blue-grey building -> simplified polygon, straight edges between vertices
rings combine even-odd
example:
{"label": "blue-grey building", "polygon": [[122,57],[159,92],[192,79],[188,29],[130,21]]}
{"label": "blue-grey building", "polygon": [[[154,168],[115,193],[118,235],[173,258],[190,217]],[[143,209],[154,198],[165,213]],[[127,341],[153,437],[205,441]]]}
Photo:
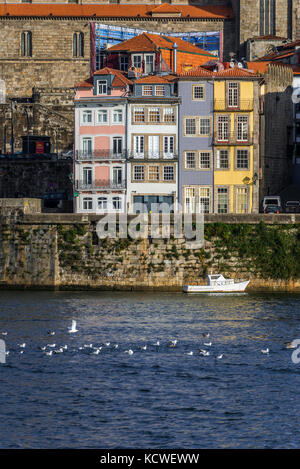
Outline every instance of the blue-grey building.
{"label": "blue-grey building", "polygon": [[213,152],[213,129],[214,121],[213,117],[214,101],[214,85],[210,73],[204,70],[200,72],[187,72],[179,77],[178,82],[178,95],[181,99],[181,103],[179,113],[179,127],[178,131],[179,139],[179,174],[178,199],[183,211],[187,213],[192,213],[201,208],[206,213],[213,212],[213,167],[214,163]]}

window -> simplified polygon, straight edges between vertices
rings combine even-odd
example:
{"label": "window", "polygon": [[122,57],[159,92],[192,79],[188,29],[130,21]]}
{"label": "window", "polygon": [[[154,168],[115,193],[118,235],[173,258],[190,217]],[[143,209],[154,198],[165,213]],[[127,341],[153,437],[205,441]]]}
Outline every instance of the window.
{"label": "window", "polygon": [[227,150],[217,150],[217,158],[216,165],[217,169],[229,169],[229,151]]}
{"label": "window", "polygon": [[232,83],[228,83],[228,97],[227,95],[228,101],[228,107],[238,107],[239,103],[239,85],[238,83],[230,82]]}
{"label": "window", "polygon": [[83,210],[92,210],[93,208],[93,199],[90,197],[84,197],[83,200]]}
{"label": "window", "polygon": [[145,55],[145,73],[148,74],[154,72],[154,55],[147,55],[149,54]]}
{"label": "window", "polygon": [[203,85],[194,85],[192,88],[192,99],[195,100],[201,100],[201,101],[205,99],[205,86]]}
{"label": "window", "polygon": [[163,139],[164,157],[173,157],[174,155],[174,137],[172,136],[164,136]]}
{"label": "window", "polygon": [[113,140],[113,152],[116,156],[116,154],[121,154],[122,152],[122,137],[114,137]]}
{"label": "window", "polygon": [[217,213],[228,213],[228,188],[218,188],[217,191]]}
{"label": "window", "polygon": [[142,56],[140,55],[133,55],[132,58],[132,63],[134,67],[138,68],[142,68]]}
{"label": "window", "polygon": [[249,153],[247,149],[237,149],[236,156],[236,169],[249,169]]}
{"label": "window", "polygon": [[199,127],[199,131],[201,136],[205,136],[210,135],[210,132],[211,122],[210,118],[200,118]]}
{"label": "window", "polygon": [[99,95],[103,94],[107,94],[107,81],[98,80],[97,83],[97,94]]}
{"label": "window", "polygon": [[122,123],[123,119],[123,114],[122,110],[114,110],[113,113],[113,123]]}
{"label": "window", "polygon": [[145,96],[152,96],[152,85],[144,85],[142,88],[142,95]]}
{"label": "window", "polygon": [[236,213],[247,213],[248,211],[248,188],[245,188],[240,187],[236,188]]}
{"label": "window", "polygon": [[73,34],[73,57],[84,57],[84,33],[80,32],[81,33],[77,32]]}
{"label": "window", "polygon": [[248,116],[237,116],[237,140],[240,141],[248,141],[248,125],[249,119],[248,121]]}
{"label": "window", "polygon": [[155,96],[164,96],[165,92],[165,88],[164,85],[156,85],[155,88]]}
{"label": "window", "polygon": [[210,169],[210,152],[200,152],[199,155],[199,168],[202,169]]}
{"label": "window", "polygon": [[97,116],[98,114],[98,123],[100,123],[104,124],[108,123],[108,111],[106,110],[99,110]]}
{"label": "window", "polygon": [[188,169],[196,169],[196,152],[186,152],[185,155],[185,168]]}
{"label": "window", "polygon": [[121,56],[120,59],[120,70],[123,71],[127,71],[128,69],[129,62],[127,54],[126,56]]}
{"label": "window", "polygon": [[21,33],[21,56],[31,57],[32,55],[32,32],[30,31],[26,31]]}
{"label": "window", "polygon": [[122,168],[120,167],[113,167],[113,183],[116,187],[117,186],[122,184]]}
{"label": "window", "polygon": [[107,210],[107,197],[99,197],[98,200],[98,209],[101,210]]}
{"label": "window", "polygon": [[159,166],[149,166],[148,171],[148,177],[150,181],[159,181]]}
{"label": "window", "polygon": [[122,208],[122,201],[120,197],[117,196],[112,198],[113,209],[116,210],[121,210]]}
{"label": "window", "polygon": [[89,137],[87,137],[82,139],[82,147],[83,153],[88,154],[90,154],[92,151],[92,139]]}
{"label": "window", "polygon": [[149,158],[159,158],[160,154],[160,136],[158,135],[149,135],[148,138],[148,154]]}
{"label": "window", "polygon": [[91,185],[92,183],[92,168],[88,167],[84,167],[83,170],[83,184],[86,185]]}
{"label": "window", "polygon": [[144,157],[144,136],[135,136],[134,139],[134,156],[137,157]]}
{"label": "window", "polygon": [[92,111],[88,110],[84,110],[83,112],[82,110],[82,123],[86,124],[88,123],[92,123]]}
{"label": "window", "polygon": [[134,109],[134,122],[145,122],[145,112],[144,108],[140,107]]}
{"label": "window", "polygon": [[143,181],[145,178],[145,170],[144,166],[138,165],[139,166],[134,166],[134,180]]}
{"label": "window", "polygon": [[95,66],[96,70],[100,70],[100,69],[104,68],[105,60],[105,56],[104,54],[100,52],[99,54],[99,52],[95,54]]}
{"label": "window", "polygon": [[172,166],[164,166],[163,169],[163,180],[166,181],[174,181],[174,167]]}
{"label": "window", "polygon": [[164,108],[163,111],[163,121],[166,123],[174,123],[175,121],[175,108],[170,107],[168,108]]}
{"label": "window", "polygon": [[149,118],[149,122],[154,123],[159,123],[160,121],[160,109],[158,108],[149,108],[148,113]]}
{"label": "window", "polygon": [[196,118],[185,118],[185,135],[196,135]]}
{"label": "window", "polygon": [[217,140],[220,141],[228,141],[229,139],[229,117],[227,116],[218,116],[217,119]]}
{"label": "window", "polygon": [[199,189],[199,196],[200,212],[203,213],[209,213],[210,211],[210,190],[209,188],[201,187]]}
{"label": "window", "polygon": [[185,196],[184,199],[185,212],[188,213],[195,213],[196,209],[196,193],[195,188],[191,187],[186,187],[184,193]]}

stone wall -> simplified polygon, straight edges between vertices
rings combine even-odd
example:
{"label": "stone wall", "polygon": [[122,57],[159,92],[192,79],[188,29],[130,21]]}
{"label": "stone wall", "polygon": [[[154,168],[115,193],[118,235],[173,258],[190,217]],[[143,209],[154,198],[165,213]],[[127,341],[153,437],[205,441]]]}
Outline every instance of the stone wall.
{"label": "stone wall", "polygon": [[[128,238],[99,240],[95,232],[96,220],[92,217],[69,215],[60,215],[54,219],[49,215],[22,215],[17,219],[12,216],[0,216],[0,285],[4,288],[15,288],[108,289],[144,290],[149,289],[182,291],[183,285],[203,283],[207,272],[221,273],[226,277],[251,279],[249,290],[265,290],[300,291],[299,248],[299,216],[288,217],[291,224],[275,226],[260,224],[238,224],[207,223],[205,227],[205,243],[203,248],[195,250],[188,249],[184,238],[174,239],[171,233],[170,239],[134,239]],[[269,243],[269,238],[274,241],[281,239],[281,244]],[[252,250],[252,243],[256,243]]]}

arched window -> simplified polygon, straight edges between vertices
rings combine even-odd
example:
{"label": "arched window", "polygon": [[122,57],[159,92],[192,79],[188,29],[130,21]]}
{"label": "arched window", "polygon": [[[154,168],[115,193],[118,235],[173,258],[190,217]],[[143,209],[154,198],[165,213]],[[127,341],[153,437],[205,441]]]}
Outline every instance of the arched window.
{"label": "arched window", "polygon": [[80,32],[81,33],[77,32],[73,34],[73,56],[76,57],[84,57],[84,33]]}
{"label": "arched window", "polygon": [[23,31],[21,35],[21,55],[31,57],[32,55],[32,32],[30,31]]}

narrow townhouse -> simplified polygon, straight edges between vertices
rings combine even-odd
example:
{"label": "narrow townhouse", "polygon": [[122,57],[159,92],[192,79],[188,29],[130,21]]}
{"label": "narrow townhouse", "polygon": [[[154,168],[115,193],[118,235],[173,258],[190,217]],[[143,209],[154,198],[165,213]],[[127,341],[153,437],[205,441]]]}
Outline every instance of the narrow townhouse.
{"label": "narrow townhouse", "polygon": [[76,85],[75,106],[75,146],[74,177],[75,183],[74,212],[79,213],[94,212],[92,213],[121,212],[126,211],[126,168],[127,146],[126,126],[127,110],[127,99],[132,83],[121,71],[106,67],[94,73],[93,77]]}
{"label": "narrow townhouse", "polygon": [[127,208],[128,212],[133,213],[141,210],[150,212],[167,211],[176,211],[177,199],[178,175],[178,108],[179,102],[176,90],[176,80],[174,76],[168,75],[152,75],[135,80],[132,94],[128,99],[128,161]]}
{"label": "narrow townhouse", "polygon": [[231,64],[229,68],[213,72],[214,88],[214,213],[257,213],[259,209],[259,139],[260,135],[259,128],[259,88],[263,80],[255,73]]}
{"label": "narrow townhouse", "polygon": [[181,74],[178,80],[178,94],[181,99],[179,126],[179,201],[183,212],[188,213],[202,212],[205,213],[212,213],[214,209],[213,202],[213,115],[214,84],[212,77],[212,72],[200,68]]}

